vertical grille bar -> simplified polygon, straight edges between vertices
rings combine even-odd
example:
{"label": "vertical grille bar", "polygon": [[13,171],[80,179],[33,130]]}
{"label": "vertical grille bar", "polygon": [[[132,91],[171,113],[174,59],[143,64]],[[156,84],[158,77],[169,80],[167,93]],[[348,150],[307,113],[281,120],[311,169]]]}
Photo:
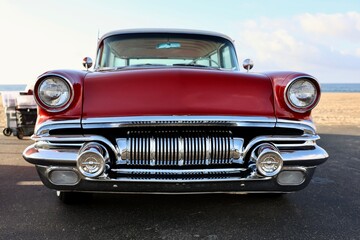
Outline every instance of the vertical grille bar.
{"label": "vertical grille bar", "polygon": [[177,155],[178,157],[178,146],[177,148],[178,141],[173,137],[172,139],[174,148],[173,155],[173,165],[175,165],[178,158]]}
{"label": "vertical grille bar", "polygon": [[143,163],[144,157],[144,153],[143,155],[144,151],[144,138],[140,138],[140,144],[141,142],[140,150],[141,152],[139,162],[140,165],[144,165]]}
{"label": "vertical grille bar", "polygon": [[161,155],[160,160],[160,165],[164,165],[165,151],[164,144],[165,146],[164,142],[164,138],[162,135],[161,138],[159,138],[161,148],[160,151],[161,152],[160,157]]}
{"label": "vertical grille bar", "polygon": [[135,138],[134,141],[134,149],[136,150],[135,155],[135,164],[138,165],[139,153],[139,142],[140,138]]}
{"label": "vertical grille bar", "polygon": [[156,165],[156,159],[157,160],[158,158],[158,152],[159,154],[158,148],[157,137],[154,136],[154,159],[153,161],[155,162],[154,165]]}
{"label": "vertical grille bar", "polygon": [[218,138],[219,142],[219,163],[222,164],[224,159],[223,158],[223,136],[222,138],[221,134],[220,132],[220,137]]}
{"label": "vertical grille bar", "polygon": [[133,144],[134,138],[129,138],[130,148],[130,159],[129,160],[131,164],[134,158],[133,154],[135,153],[133,146]]}
{"label": "vertical grille bar", "polygon": [[214,162],[214,141],[212,136],[210,136],[210,157],[209,161],[210,159],[210,164],[213,164]]}

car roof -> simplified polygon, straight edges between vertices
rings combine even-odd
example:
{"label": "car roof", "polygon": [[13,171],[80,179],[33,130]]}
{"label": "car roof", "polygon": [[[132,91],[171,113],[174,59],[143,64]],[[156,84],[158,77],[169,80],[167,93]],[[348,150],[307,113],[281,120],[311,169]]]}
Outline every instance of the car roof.
{"label": "car roof", "polygon": [[160,33],[179,34],[192,34],[199,35],[212,36],[224,38],[232,42],[234,41],[228,36],[224,34],[216,32],[200,30],[181,29],[163,28],[141,28],[139,29],[128,29],[112,31],[107,33],[100,38],[99,41],[100,42],[104,39],[111,36],[125,34],[134,34],[141,33],[139,34],[146,33]]}

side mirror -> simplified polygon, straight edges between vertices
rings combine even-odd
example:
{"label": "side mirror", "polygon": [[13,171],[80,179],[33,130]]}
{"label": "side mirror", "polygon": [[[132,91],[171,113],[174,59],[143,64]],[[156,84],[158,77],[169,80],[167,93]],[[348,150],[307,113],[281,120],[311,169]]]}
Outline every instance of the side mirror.
{"label": "side mirror", "polygon": [[85,57],[83,60],[82,65],[83,63],[83,65],[86,69],[87,70],[92,67],[93,63],[92,59],[89,57]]}
{"label": "side mirror", "polygon": [[254,64],[252,60],[250,59],[245,59],[243,62],[243,68],[247,70],[247,72],[253,68]]}

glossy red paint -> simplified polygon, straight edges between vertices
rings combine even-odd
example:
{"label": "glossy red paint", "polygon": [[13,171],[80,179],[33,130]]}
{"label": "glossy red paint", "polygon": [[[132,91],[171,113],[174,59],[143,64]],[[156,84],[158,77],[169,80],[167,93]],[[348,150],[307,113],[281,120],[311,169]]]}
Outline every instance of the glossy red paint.
{"label": "glossy red paint", "polygon": [[[273,88],[275,99],[274,97],[275,114],[277,118],[285,119],[300,120],[311,120],[311,111],[306,112],[304,113],[300,113],[292,111],[288,106],[284,98],[285,96],[285,91],[287,84],[297,77],[313,77],[307,74],[295,72],[269,72],[263,74],[267,76],[272,80],[273,84]],[[319,93],[318,98],[320,98],[320,86],[316,81],[316,86]]]}
{"label": "glossy red paint", "polygon": [[73,86],[74,92],[74,97],[72,102],[67,109],[60,112],[49,112],[42,108],[38,106],[38,113],[37,124],[40,124],[45,121],[49,120],[63,120],[80,119],[82,114],[82,109],[83,87],[83,82],[84,78],[88,72],[84,71],[62,70],[53,71],[47,72],[41,75],[36,83],[34,87],[35,97],[39,102],[37,91],[40,81],[44,76],[49,75],[57,75],[62,76],[69,80]]}
{"label": "glossy red paint", "polygon": [[140,69],[122,70],[111,72],[99,72],[88,74],[84,82],[84,99],[83,118],[98,117],[145,116],[157,115],[161,116],[170,115],[221,115],[274,117],[273,94],[271,81],[268,77],[258,74],[251,74],[203,69],[166,68],[158,69]]}
{"label": "glossy red paint", "polygon": [[[283,119],[311,120],[311,111],[304,113],[298,113],[291,110],[287,105],[284,98],[285,88],[290,81],[299,76],[310,76],[308,74],[291,72],[268,72],[263,74],[226,72],[198,69],[179,69],[138,69],[113,72],[103,72],[89,73],[85,71],[59,70],[45,73],[38,78],[40,79],[45,75],[55,74],[65,77],[73,84],[74,92],[74,98],[68,109],[56,113],[48,112],[40,107],[37,122],[39,124],[47,120],[65,120],[95,117],[106,117],[166,115],[217,115],[277,117]],[[34,86],[36,98],[36,93],[39,81]],[[83,106],[83,91],[85,99]]]}

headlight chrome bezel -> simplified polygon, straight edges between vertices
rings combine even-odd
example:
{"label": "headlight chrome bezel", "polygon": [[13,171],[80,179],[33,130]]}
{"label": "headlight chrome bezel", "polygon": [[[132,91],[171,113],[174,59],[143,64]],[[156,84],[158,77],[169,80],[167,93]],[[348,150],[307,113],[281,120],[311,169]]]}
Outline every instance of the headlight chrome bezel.
{"label": "headlight chrome bezel", "polygon": [[[299,113],[305,113],[310,111],[318,104],[320,97],[321,92],[320,87],[316,79],[310,76],[300,76],[291,80],[286,86],[284,93],[284,98],[287,106],[293,111]],[[310,83],[313,87],[315,91],[315,96],[312,100],[311,103],[305,106],[299,106],[292,102],[290,96],[290,91],[292,86],[299,81],[306,81]]]}
{"label": "headlight chrome bezel", "polygon": [[[36,94],[35,99],[39,106],[40,106],[45,110],[49,112],[60,112],[68,108],[72,102],[74,97],[74,93],[73,84],[65,77],[60,75],[54,74],[51,74],[42,76],[41,77],[38,81],[36,88]],[[45,81],[52,78],[55,78],[61,80],[65,84],[69,91],[69,96],[65,102],[58,105],[52,105],[43,100],[40,96],[40,90]]]}

